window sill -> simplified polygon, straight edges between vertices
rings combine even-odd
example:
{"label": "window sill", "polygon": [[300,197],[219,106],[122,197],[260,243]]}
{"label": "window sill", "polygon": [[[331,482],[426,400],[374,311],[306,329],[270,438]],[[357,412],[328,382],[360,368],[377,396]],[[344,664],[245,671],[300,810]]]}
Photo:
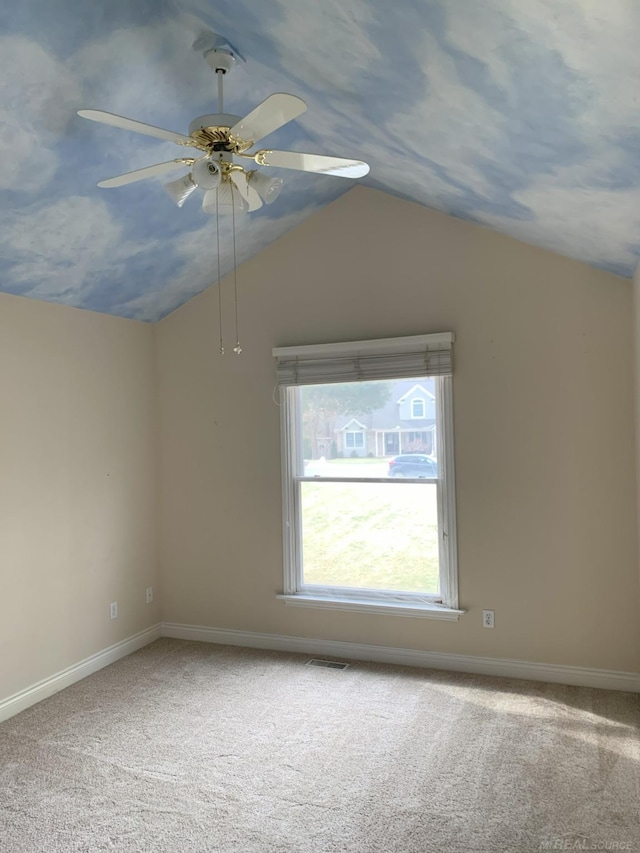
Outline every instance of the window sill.
{"label": "window sill", "polygon": [[398,603],[344,598],[328,596],[317,596],[298,594],[278,594],[276,597],[284,601],[286,605],[309,607],[324,609],[371,613],[424,618],[431,618],[452,621],[458,621],[459,617],[464,614],[464,610],[454,609],[436,604],[422,604]]}

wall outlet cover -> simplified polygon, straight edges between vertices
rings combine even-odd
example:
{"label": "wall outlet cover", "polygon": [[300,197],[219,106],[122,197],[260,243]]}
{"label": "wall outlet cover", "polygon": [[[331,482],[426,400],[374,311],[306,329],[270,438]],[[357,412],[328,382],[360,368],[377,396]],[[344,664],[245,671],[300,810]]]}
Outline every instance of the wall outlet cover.
{"label": "wall outlet cover", "polygon": [[493,610],[483,610],[483,627],[488,628],[495,628],[495,614]]}

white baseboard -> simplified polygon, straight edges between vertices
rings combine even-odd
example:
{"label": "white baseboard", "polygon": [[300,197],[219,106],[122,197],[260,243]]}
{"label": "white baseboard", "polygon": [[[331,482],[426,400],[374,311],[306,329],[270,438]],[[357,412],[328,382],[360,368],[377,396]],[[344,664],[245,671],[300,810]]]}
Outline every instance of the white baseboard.
{"label": "white baseboard", "polygon": [[302,653],[413,666],[493,676],[497,676],[640,693],[640,674],[562,665],[544,664],[518,660],[432,652],[375,645],[297,637],[163,622],[161,626],[161,636],[204,642]]}
{"label": "white baseboard", "polygon": [[163,622],[142,631],[105,649],[5,699],[0,702],[0,723],[16,714],[162,637],[317,655],[404,665],[493,676],[497,676],[640,693],[640,674],[580,667],[535,663],[519,660],[470,656],[347,642],[317,639]]}
{"label": "white baseboard", "polygon": [[161,626],[157,624],[117,643],[17,693],[0,702],[0,722],[6,720],[31,706],[56,693],[158,639],[161,635]]}

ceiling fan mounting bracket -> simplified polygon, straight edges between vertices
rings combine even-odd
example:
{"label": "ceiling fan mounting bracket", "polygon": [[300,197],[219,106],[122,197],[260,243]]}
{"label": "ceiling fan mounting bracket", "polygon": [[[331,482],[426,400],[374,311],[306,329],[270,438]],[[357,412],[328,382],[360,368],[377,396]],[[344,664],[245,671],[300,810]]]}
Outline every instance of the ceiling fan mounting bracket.
{"label": "ceiling fan mounting bracket", "polygon": [[212,70],[216,73],[228,74],[235,66],[236,62],[234,54],[230,49],[220,48],[215,48],[202,54]]}

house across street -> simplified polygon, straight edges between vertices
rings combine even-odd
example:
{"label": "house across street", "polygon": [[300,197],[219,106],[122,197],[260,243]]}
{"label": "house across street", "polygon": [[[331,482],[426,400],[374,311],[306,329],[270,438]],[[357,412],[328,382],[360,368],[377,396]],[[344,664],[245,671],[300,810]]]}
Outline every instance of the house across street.
{"label": "house across street", "polygon": [[[322,399],[322,392],[314,397],[311,391],[307,398],[303,397],[303,418],[305,438],[305,456],[312,460],[363,459],[387,459],[395,455],[417,453],[435,456],[436,407],[434,381],[431,377],[362,384],[362,411],[358,411],[358,400],[345,395],[344,408],[340,411],[340,397],[336,400],[331,399],[331,392],[327,392],[327,399]],[[376,385],[381,393],[376,406],[367,397],[367,385]],[[359,471],[357,476],[382,476],[378,473],[363,474]],[[348,390],[348,386],[342,385],[339,390]]]}

